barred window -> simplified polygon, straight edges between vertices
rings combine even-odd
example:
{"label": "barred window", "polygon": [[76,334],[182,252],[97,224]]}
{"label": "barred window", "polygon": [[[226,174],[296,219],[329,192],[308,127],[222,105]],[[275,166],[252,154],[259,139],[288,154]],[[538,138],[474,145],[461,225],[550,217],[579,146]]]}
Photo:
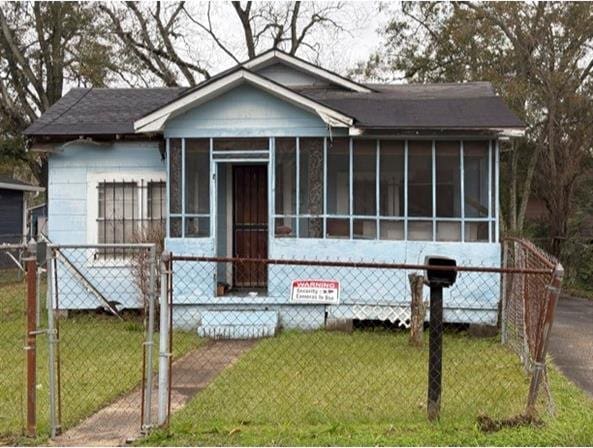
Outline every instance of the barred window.
{"label": "barred window", "polygon": [[[97,231],[97,242],[101,244],[116,244],[137,243],[162,237],[166,217],[165,210],[165,181],[140,180],[138,181],[102,181],[97,184],[98,196]],[[114,256],[122,255],[112,250],[106,250],[103,255],[109,256],[110,252]]]}

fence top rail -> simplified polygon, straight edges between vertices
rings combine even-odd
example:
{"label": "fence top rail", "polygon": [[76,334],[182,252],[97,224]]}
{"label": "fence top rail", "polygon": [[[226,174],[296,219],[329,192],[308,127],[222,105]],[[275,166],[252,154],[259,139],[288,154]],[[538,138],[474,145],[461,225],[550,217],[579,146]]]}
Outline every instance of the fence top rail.
{"label": "fence top rail", "polygon": [[155,248],[157,244],[151,243],[113,243],[91,244],[62,244],[52,243],[47,246],[53,249],[146,249]]}
{"label": "fence top rail", "polygon": [[528,240],[517,237],[509,237],[511,236],[503,238],[503,242],[511,242],[519,244],[522,248],[526,250],[535,257],[542,263],[548,267],[553,270],[556,269],[559,263],[554,257],[548,254],[542,249],[535,245],[535,244]]}
{"label": "fence top rail", "polygon": [[430,270],[465,272],[492,273],[500,273],[498,274],[510,273],[544,275],[552,275],[553,269],[508,268],[500,267],[474,266],[457,266],[453,267],[445,266],[430,266],[423,264],[389,263],[318,260],[276,259],[217,257],[194,256],[170,254],[170,261],[186,261],[220,263],[256,263],[268,265],[318,266],[325,267],[341,267],[350,268],[373,269],[415,270],[413,271],[432,269]]}
{"label": "fence top rail", "polygon": [[17,244],[5,243],[1,243],[0,246],[0,250],[22,250],[27,249],[27,245],[23,244]]}

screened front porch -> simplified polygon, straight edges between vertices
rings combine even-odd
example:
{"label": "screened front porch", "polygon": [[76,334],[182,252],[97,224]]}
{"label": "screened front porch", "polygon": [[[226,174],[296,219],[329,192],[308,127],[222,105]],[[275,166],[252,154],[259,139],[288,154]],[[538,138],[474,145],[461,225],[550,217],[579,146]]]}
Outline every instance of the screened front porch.
{"label": "screened front porch", "polygon": [[[221,238],[227,224],[232,224],[232,219],[225,223],[216,218],[223,211],[215,203],[230,201],[229,214],[237,214],[241,209],[234,202],[234,196],[216,177],[229,167],[243,165],[263,165],[267,168],[266,214],[269,220],[268,239],[291,238],[404,241],[460,242],[497,242],[498,147],[496,140],[457,139],[445,140],[413,140],[303,137],[296,138],[212,139],[168,139],[168,238],[211,239]],[[227,255],[234,255],[232,247]]]}

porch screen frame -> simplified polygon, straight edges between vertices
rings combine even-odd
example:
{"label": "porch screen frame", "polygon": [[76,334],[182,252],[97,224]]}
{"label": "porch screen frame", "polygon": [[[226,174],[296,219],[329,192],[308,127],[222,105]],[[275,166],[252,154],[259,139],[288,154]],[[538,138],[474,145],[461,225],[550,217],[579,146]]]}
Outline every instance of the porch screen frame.
{"label": "porch screen frame", "polygon": [[[167,212],[166,227],[166,238],[175,238],[208,239],[214,238],[214,225],[212,217],[212,212],[216,205],[213,193],[213,160],[212,156],[213,146],[213,138],[207,138],[197,137],[194,139],[203,140],[208,140],[208,170],[209,202],[208,213],[186,213],[186,140],[195,138],[173,137],[166,138],[166,174],[167,178],[166,187],[166,208]],[[170,189],[171,175],[171,163],[170,159],[171,149],[171,140],[180,140],[181,144],[181,166],[180,171],[181,185],[180,189],[181,199],[181,213],[171,213],[171,193]],[[206,218],[209,220],[208,227],[208,235],[196,235],[186,236],[186,220],[189,218]],[[180,219],[181,223],[180,236],[171,236],[171,219]]]}
{"label": "porch screen frame", "polygon": [[[336,239],[361,240],[354,237],[354,220],[375,220],[376,231],[375,236],[367,240],[432,242],[443,243],[499,243],[499,143],[496,138],[474,137],[458,137],[442,138],[444,139],[427,138],[407,139],[372,137],[374,138],[348,138],[349,179],[348,184],[348,214],[329,214],[327,205],[328,181],[328,137],[318,137],[323,139],[323,209],[321,215],[300,214],[300,137],[295,137],[296,152],[295,157],[296,209],[294,214],[276,214],[275,205],[275,192],[271,196],[274,200],[270,203],[271,216],[271,229],[270,238],[303,238],[300,233],[300,218],[321,218],[323,222],[323,234],[321,239]],[[460,217],[438,217],[437,212],[437,187],[436,146],[439,141],[459,142],[459,147]],[[390,140],[403,141],[404,156],[403,183],[403,216],[383,216],[380,211],[381,142]],[[432,173],[431,184],[432,198],[432,216],[409,216],[409,141],[427,141],[431,142]],[[465,215],[465,185],[464,142],[479,141],[487,145],[487,206],[488,212],[486,217],[469,217]],[[375,140],[375,177],[376,211],[375,215],[354,215],[353,190],[354,186],[353,165],[353,153],[356,140]],[[349,221],[349,238],[336,238],[327,236],[327,219],[341,219]],[[410,221],[431,223],[432,238],[425,240],[409,240],[409,225]],[[460,239],[438,241],[437,236],[438,222],[454,222],[460,225]],[[403,238],[395,240],[381,238],[381,222],[403,222]],[[487,239],[474,241],[466,241],[466,223],[487,223],[488,235]],[[284,218],[295,220],[295,235],[285,236],[275,234],[275,220]],[[271,185],[275,190],[276,174],[275,141],[271,153],[271,166],[272,174]]]}

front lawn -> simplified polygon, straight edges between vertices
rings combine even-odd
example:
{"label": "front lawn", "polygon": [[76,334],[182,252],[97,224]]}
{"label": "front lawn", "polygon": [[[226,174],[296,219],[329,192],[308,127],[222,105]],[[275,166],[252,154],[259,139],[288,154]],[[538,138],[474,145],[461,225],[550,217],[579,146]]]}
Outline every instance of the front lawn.
{"label": "front lawn", "polygon": [[[93,312],[71,316],[60,321],[60,355],[62,402],[62,429],[67,429],[140,384],[142,372],[142,359],[143,323],[141,318],[129,315],[122,321],[111,316],[99,315]],[[25,286],[22,281],[0,285],[0,444],[43,443],[49,435],[47,337],[43,335],[37,338],[37,358],[38,440],[28,440],[21,437],[26,408],[24,351],[25,319]],[[200,342],[196,334],[178,333],[175,337],[175,354],[178,355],[198,346]],[[45,315],[41,327],[46,327]],[[155,354],[155,367],[159,357]],[[158,332],[153,339],[158,342]],[[131,402],[130,406],[140,405]]]}
{"label": "front lawn", "polygon": [[544,427],[527,426],[485,434],[478,429],[475,418],[482,413],[495,418],[515,416],[524,410],[528,381],[515,357],[493,339],[475,339],[460,333],[450,333],[445,336],[444,387],[441,420],[437,423],[428,423],[425,416],[427,375],[426,371],[427,351],[410,348],[407,344],[407,333],[386,331],[357,331],[352,334],[320,332],[286,332],[277,337],[263,340],[232,367],[226,370],[184,408],[172,417],[170,431],[158,431],[139,443],[154,445],[525,445],[589,445],[593,439],[593,403],[554,369],[551,373],[552,388],[558,411],[556,417],[544,417]]}

